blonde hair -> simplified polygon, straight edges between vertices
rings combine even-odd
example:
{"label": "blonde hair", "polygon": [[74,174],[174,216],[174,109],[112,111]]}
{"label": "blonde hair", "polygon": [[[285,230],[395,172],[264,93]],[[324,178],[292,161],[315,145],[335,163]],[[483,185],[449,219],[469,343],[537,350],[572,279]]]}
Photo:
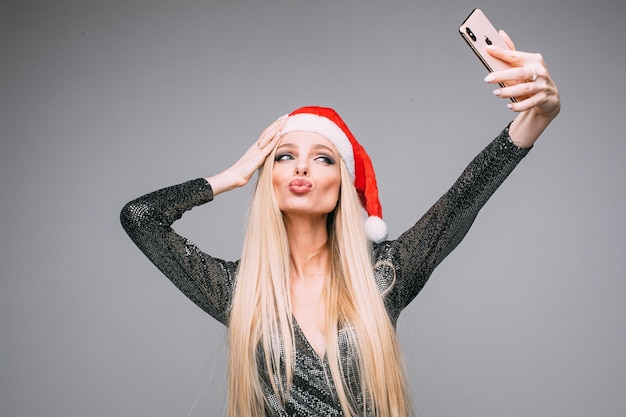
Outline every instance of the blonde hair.
{"label": "blonde hair", "polygon": [[[342,182],[338,204],[329,220],[330,278],[327,282],[325,291],[327,352],[329,365],[343,413],[347,416],[363,416],[368,408],[376,417],[405,417],[413,414],[404,366],[395,332],[374,279],[370,244],[364,232],[361,204],[344,163],[340,160]],[[268,157],[260,172],[252,200],[229,323],[229,417],[263,417],[267,408],[261,386],[257,358],[260,349],[277,400],[285,404],[292,381],[295,357],[295,347],[290,294],[289,265],[290,259],[285,225],[275,197],[272,181],[275,150]],[[338,330],[345,331],[350,346],[354,347],[360,378],[358,382],[362,392],[351,392],[350,383],[342,372],[338,336]],[[355,410],[356,398],[360,394],[363,399],[363,409]]]}

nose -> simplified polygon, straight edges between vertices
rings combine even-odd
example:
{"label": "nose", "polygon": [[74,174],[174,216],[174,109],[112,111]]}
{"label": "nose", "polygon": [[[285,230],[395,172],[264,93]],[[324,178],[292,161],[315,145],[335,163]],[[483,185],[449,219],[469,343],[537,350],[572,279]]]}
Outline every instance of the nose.
{"label": "nose", "polygon": [[300,176],[308,176],[309,174],[308,165],[308,161],[304,158],[299,158],[296,160],[295,169],[295,175]]}

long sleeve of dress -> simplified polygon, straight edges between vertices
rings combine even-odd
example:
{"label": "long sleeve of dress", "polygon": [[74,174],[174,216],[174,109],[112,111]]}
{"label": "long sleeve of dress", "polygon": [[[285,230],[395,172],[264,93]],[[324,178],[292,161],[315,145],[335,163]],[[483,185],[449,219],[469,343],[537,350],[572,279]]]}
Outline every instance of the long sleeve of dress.
{"label": "long sleeve of dress", "polygon": [[393,321],[396,321],[402,309],[408,305],[423,287],[435,268],[463,239],[476,217],[479,211],[530,149],[520,149],[511,142],[506,128],[472,160],[453,185],[419,220],[414,226],[405,232],[396,240],[382,243],[374,248],[376,279],[385,297],[385,303]]}
{"label": "long sleeve of dress", "polygon": [[227,324],[228,310],[233,293],[237,262],[229,262],[212,257],[203,252],[194,244],[174,231],[170,226],[186,212],[194,207],[211,201],[213,197],[212,189],[206,180],[200,178],[147,194],[126,204],[120,213],[120,221],[131,239],[159,270],[165,274],[185,295],[201,308],[222,323]]}

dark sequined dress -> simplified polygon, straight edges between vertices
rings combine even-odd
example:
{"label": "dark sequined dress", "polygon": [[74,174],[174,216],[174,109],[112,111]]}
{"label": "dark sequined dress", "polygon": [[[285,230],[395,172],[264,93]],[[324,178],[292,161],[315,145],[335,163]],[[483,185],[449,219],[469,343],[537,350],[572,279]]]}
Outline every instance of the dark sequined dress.
{"label": "dark sequined dress", "polygon": [[[460,242],[469,229],[480,209],[528,151],[517,147],[510,142],[507,128],[479,154],[475,157],[448,191],[408,230],[397,239],[374,245],[374,262],[375,278],[391,319],[395,324],[400,313],[421,290],[434,269]],[[214,258],[201,251],[195,244],[174,232],[170,226],[188,210],[211,201],[213,197],[211,186],[204,179],[200,178],[153,192],[132,201],[125,205],[121,213],[121,223],[130,237],[146,256],[191,300],[207,313],[225,325],[228,323],[228,309],[233,293],[238,263]],[[275,398],[265,369],[261,369],[261,378],[268,406],[267,415],[284,416],[343,416],[336,394],[327,359],[321,358],[308,342],[301,329],[294,323],[296,354],[293,385],[287,403],[283,405]],[[357,407],[362,406],[358,374],[355,369],[354,355],[347,338],[339,331],[339,338],[343,375],[354,375],[349,384],[357,399]]]}

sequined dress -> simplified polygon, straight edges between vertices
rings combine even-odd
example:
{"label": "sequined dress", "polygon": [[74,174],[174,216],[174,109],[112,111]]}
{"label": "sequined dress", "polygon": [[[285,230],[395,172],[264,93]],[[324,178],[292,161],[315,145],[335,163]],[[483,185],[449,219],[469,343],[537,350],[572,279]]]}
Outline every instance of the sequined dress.
{"label": "sequined dress", "polygon": [[[435,267],[458,245],[469,229],[480,209],[528,151],[517,147],[510,142],[507,128],[473,159],[450,189],[408,230],[397,239],[373,245],[375,278],[391,320],[396,323],[400,313],[422,289]],[[227,261],[211,257],[187,239],[177,234],[170,226],[187,211],[211,201],[213,197],[212,189],[205,179],[200,178],[147,194],[126,204],[121,212],[121,223],[130,237],[146,256],[193,302],[224,325],[228,324],[228,310],[235,286],[238,261]],[[284,417],[343,416],[336,394],[327,359],[321,358],[311,346],[295,321],[294,323],[296,354],[293,384],[286,404],[281,404],[276,398],[271,388],[266,369],[261,367],[261,379],[267,403],[267,415]],[[358,393],[360,389],[353,355],[347,341],[340,330],[338,338],[344,375],[354,375],[349,384],[357,399],[357,410],[364,400]]]}

